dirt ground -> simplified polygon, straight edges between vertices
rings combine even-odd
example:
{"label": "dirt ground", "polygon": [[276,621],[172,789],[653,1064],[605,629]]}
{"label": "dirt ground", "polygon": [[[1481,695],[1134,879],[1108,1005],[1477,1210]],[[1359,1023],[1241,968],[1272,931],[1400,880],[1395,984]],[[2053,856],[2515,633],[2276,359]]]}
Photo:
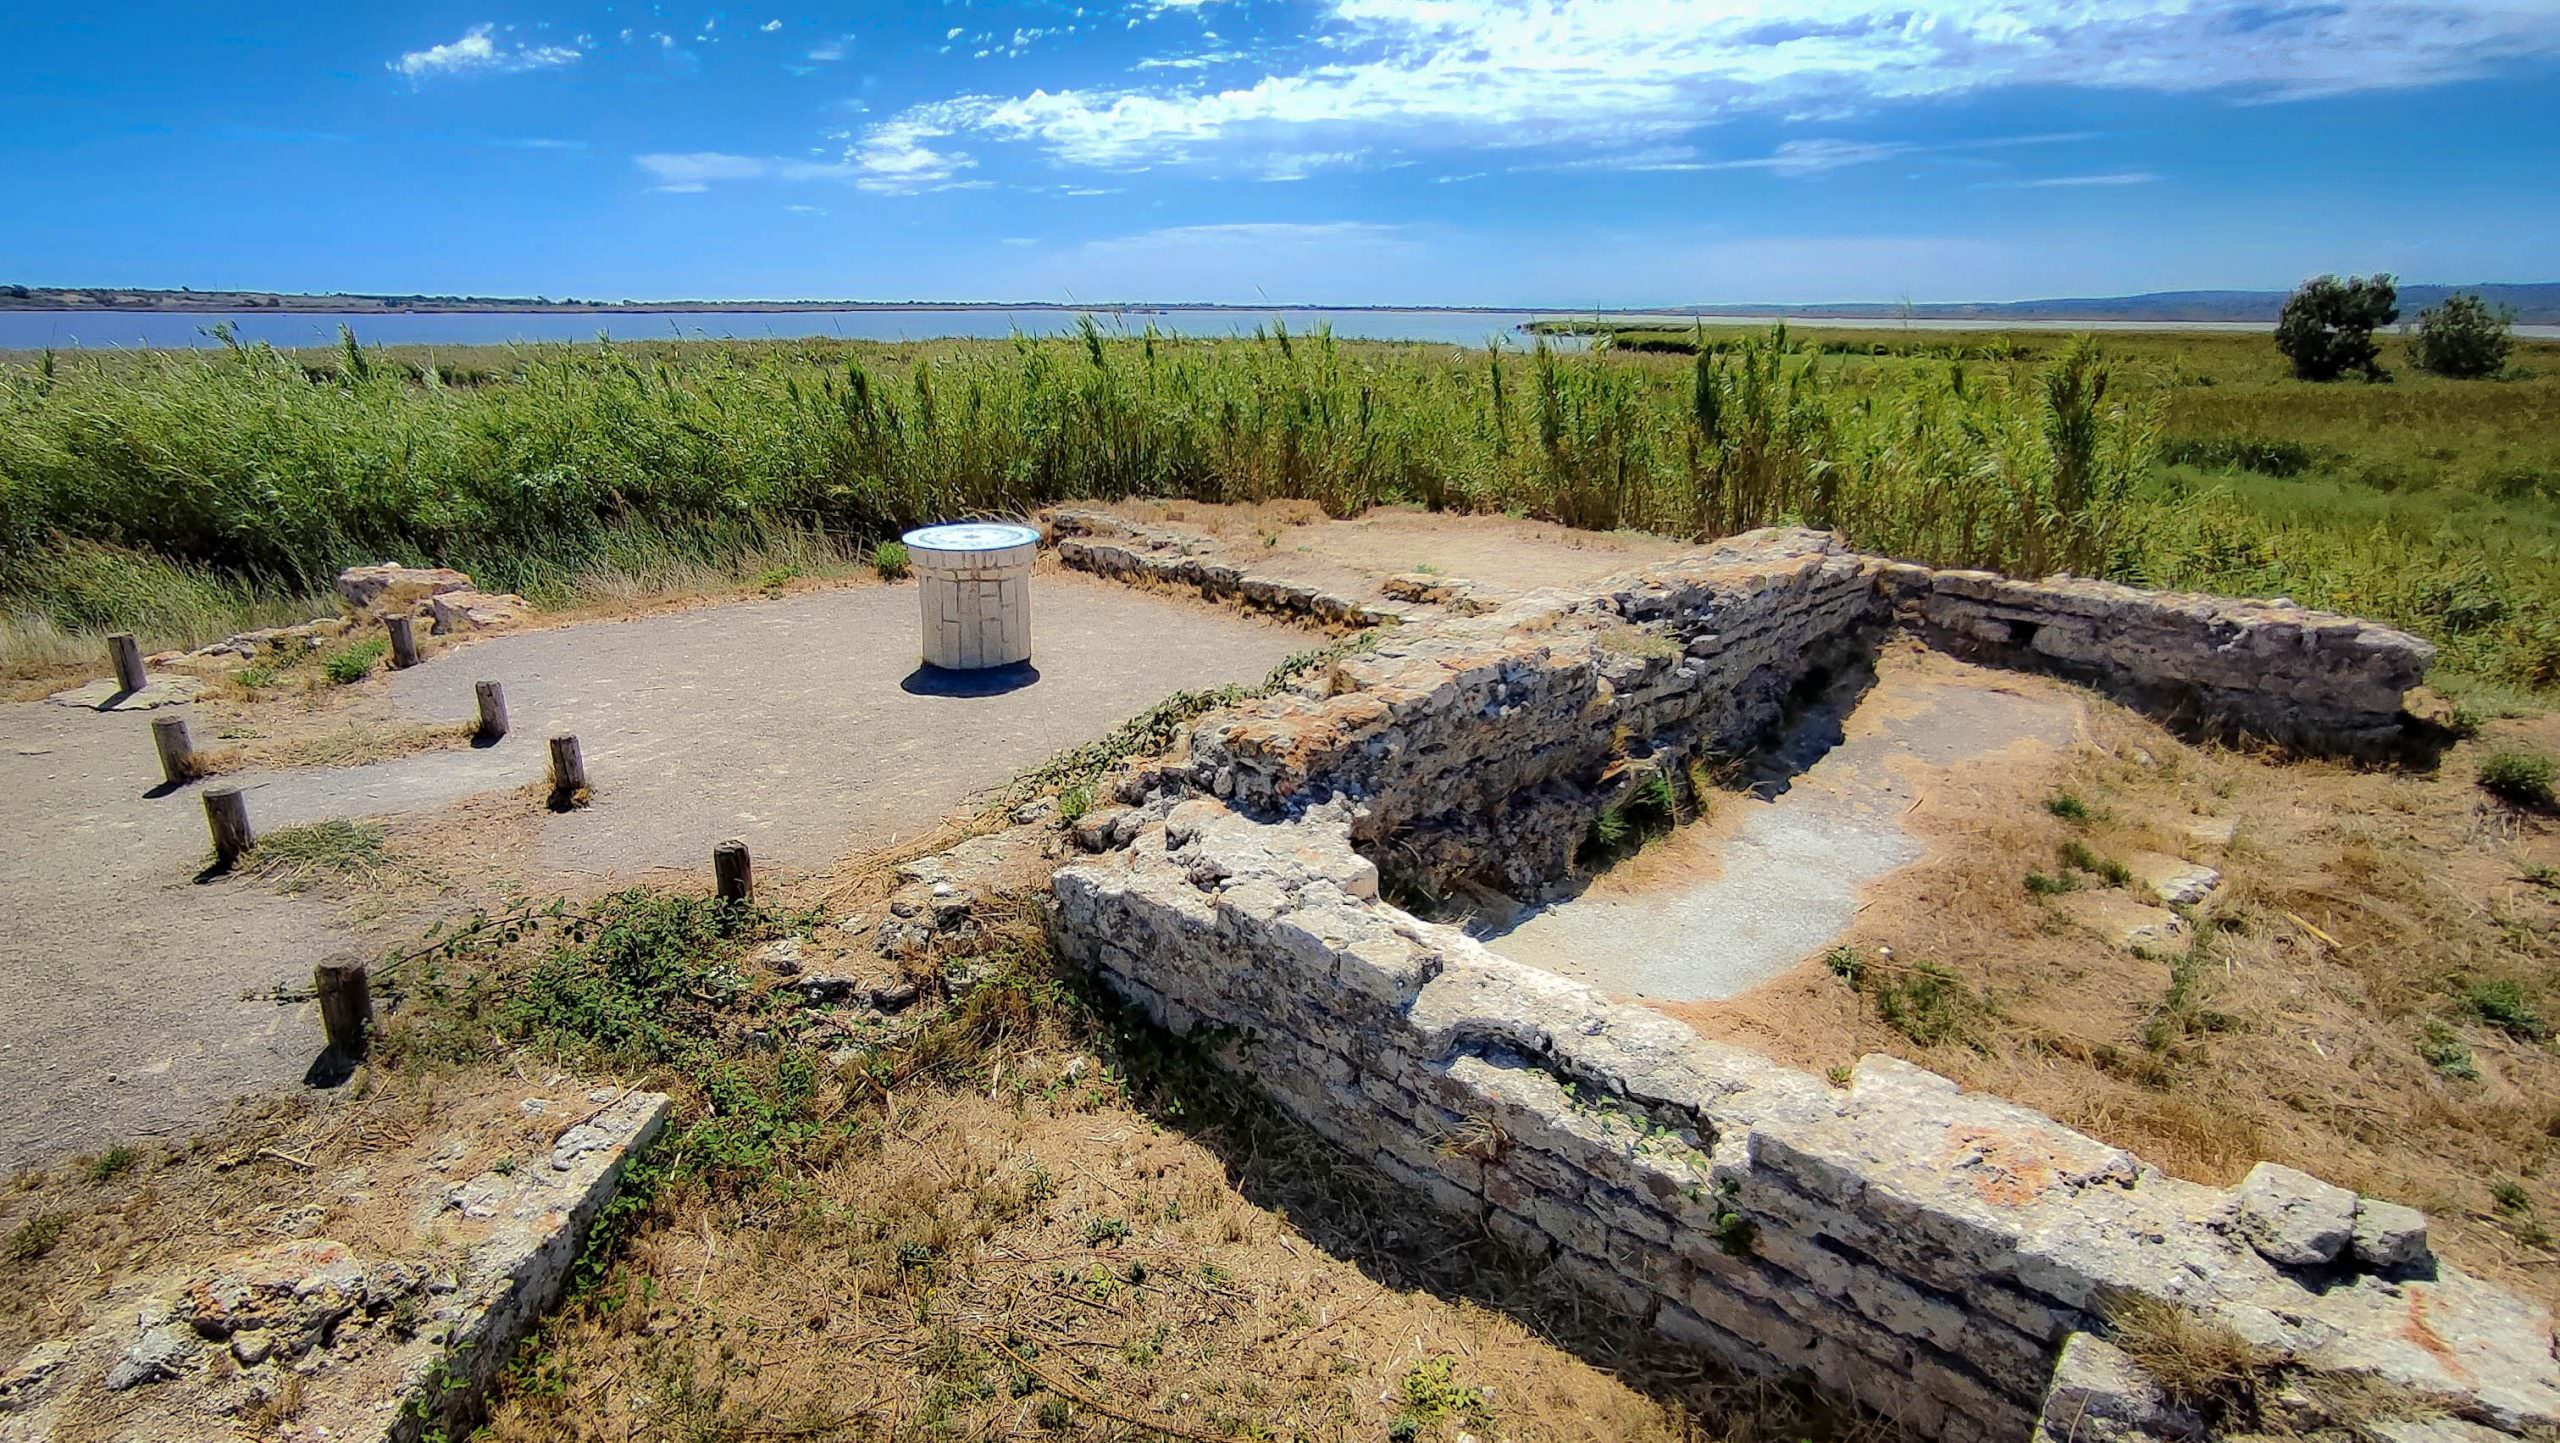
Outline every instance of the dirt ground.
{"label": "dirt ground", "polygon": [[1375,599],[1385,578],[1419,572],[1478,582],[1513,592],[1583,583],[1685,554],[1689,545],[1642,532],[1596,532],[1516,518],[1435,513],[1411,507],[1380,507],[1352,519],[1333,520],[1312,502],[1296,501],[1224,505],[1139,501],[1078,506],[1212,538],[1257,576],[1310,584],[1339,595]]}
{"label": "dirt ground", "polygon": [[1872,675],[1844,682],[1837,697],[1807,709],[1784,738],[1701,817],[1603,873],[1580,895],[1489,929],[1488,945],[1504,955],[1630,998],[1674,1002],[1731,996],[1783,974],[1839,937],[1857,919],[1866,885],[1921,857],[1926,846],[1912,819],[1943,792],[1977,790],[1992,776],[2050,772],[2083,725],[2083,706],[2074,690],[2045,679],[1973,666],[1912,645],[1889,650]]}
{"label": "dirt ground", "polygon": [[[1927,846],[1922,859],[1867,885],[1837,942],[1853,948],[1864,974],[1857,987],[1833,971],[1825,942],[1784,975],[1729,1000],[1658,1004],[1713,1036],[1822,1073],[1883,1050],[2043,1111],[2183,1177],[2226,1186],[2262,1157],[2430,1212],[2441,1256],[2560,1304],[2560,1258],[2547,1227],[2560,1213],[2560,1064],[2546,1021],[2560,1013],[2560,894],[2546,869],[2560,863],[2553,815],[2500,802],[2474,784],[2480,756],[2502,744],[2560,750],[2560,718],[2494,722],[2431,770],[2361,767],[2189,744],[2098,696],[2079,693],[2086,717],[2081,744],[2017,764],[1975,765],[1922,792],[1904,822]],[[2071,920],[2078,902],[2125,894],[2062,858],[2073,843],[2103,863],[2145,850],[2191,857],[2224,873],[2184,941],[2142,954],[2119,946]],[[2500,1022],[2474,1001],[2503,983],[2519,990],[2528,1016]],[[2027,874],[2069,879],[2073,893],[2037,896]],[[2237,828],[2228,847],[2205,840],[2221,824]]]}
{"label": "dirt ground", "polygon": [[[203,747],[269,748],[342,739],[357,756],[401,729],[468,718],[475,678],[505,683],[513,730],[494,748],[443,746],[361,766],[232,772],[261,831],[332,818],[391,817],[392,848],[411,862],[379,887],[282,895],[273,884],[239,876],[197,881],[208,850],[198,787],[161,790],[145,715],[95,713],[42,703],[0,704],[0,870],[13,884],[0,891],[0,1169],[203,1124],[236,1096],[299,1081],[319,1050],[313,1009],[243,996],[306,985],[313,962],[345,951],[366,955],[418,932],[426,919],[515,889],[591,891],[673,866],[702,872],[715,841],[745,836],[761,870],[781,877],[926,831],[977,793],[1183,688],[1259,679],[1279,658],[1322,640],[1286,626],[1065,572],[1043,572],[1036,593],[1036,682],[990,696],[947,695],[917,684],[914,586],[866,585],[528,632],[440,651],[418,668],[277,702],[201,704],[190,726]],[[589,807],[556,816],[534,803],[550,734],[580,735],[596,791]]]}

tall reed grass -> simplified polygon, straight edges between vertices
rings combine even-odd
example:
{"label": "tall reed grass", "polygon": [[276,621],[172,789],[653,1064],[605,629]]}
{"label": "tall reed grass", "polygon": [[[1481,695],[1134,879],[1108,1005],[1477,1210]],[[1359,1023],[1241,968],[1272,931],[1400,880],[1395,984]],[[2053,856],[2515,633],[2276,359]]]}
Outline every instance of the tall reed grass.
{"label": "tall reed grass", "polygon": [[1840,385],[1837,365],[1778,331],[1700,356],[1688,373],[1541,350],[1528,356],[1361,344],[1276,329],[1222,342],[1107,335],[1088,323],[1080,336],[945,348],[930,358],[870,344],[525,347],[472,358],[474,384],[346,342],[327,365],[258,347],[0,367],[0,610],[68,632],[120,624],[191,640],[216,616],[323,589],[342,565],[385,559],[460,565],[485,583],[557,600],[606,575],[646,579],[816,547],[830,553],[936,518],[1021,512],[1062,498],[1149,495],[1216,501],[1310,498],[1338,515],[1393,501],[1696,536],[1797,519],[1913,559],[2022,571],[2110,569],[2154,424],[2109,387],[2107,362],[2083,345],[2040,369],[1939,365],[1888,389]]}

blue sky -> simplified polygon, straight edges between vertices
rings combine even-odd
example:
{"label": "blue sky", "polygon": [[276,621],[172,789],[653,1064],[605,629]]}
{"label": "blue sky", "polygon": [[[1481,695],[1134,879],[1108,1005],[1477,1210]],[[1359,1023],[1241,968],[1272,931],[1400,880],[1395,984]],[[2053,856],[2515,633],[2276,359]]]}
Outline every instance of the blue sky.
{"label": "blue sky", "polygon": [[1753,301],[1996,299],[2182,288],[2281,287],[2319,270],[2387,270],[2425,281],[2560,280],[2560,0],[2001,0],[1969,5],[1926,0],[928,0],[839,7],[510,1],[245,6],[140,2],[0,15],[0,281],[607,298],[1124,299],[1578,306]]}

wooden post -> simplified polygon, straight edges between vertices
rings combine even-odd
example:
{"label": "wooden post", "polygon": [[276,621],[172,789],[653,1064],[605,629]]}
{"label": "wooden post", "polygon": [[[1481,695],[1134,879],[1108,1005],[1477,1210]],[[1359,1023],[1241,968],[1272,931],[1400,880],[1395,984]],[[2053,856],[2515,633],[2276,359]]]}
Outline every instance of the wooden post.
{"label": "wooden post", "polygon": [[733,839],[715,845],[712,855],[716,894],[721,901],[743,903],[752,901],[753,889],[751,860],[748,846],[743,840]]}
{"label": "wooden post", "polygon": [[119,690],[125,692],[140,691],[147,683],[147,675],[142,653],[137,640],[132,633],[119,632],[109,635],[108,643]]}
{"label": "wooden post", "polygon": [[314,971],[314,986],[328,1047],[347,1059],[364,1057],[373,1021],[367,965],[360,961],[337,961],[320,963]]}
{"label": "wooden post", "polygon": [[195,763],[187,726],[183,717],[154,718],[151,725],[153,739],[163,771],[165,781],[172,786],[183,784],[195,776]]}
{"label": "wooden post", "polygon": [[406,615],[395,615],[384,618],[390,641],[391,661],[393,669],[407,669],[418,664],[419,656],[413,630],[413,617]]}
{"label": "wooden post", "polygon": [[228,868],[255,845],[244,794],[236,785],[211,788],[204,794],[204,803],[218,866]]}
{"label": "wooden post", "polygon": [[572,801],[577,793],[588,789],[589,783],[578,740],[574,735],[553,736],[549,741],[553,801],[555,805],[564,805]]}
{"label": "wooden post", "polygon": [[479,680],[474,685],[477,713],[476,740],[492,742],[505,736],[509,728],[509,717],[501,683],[494,680]]}

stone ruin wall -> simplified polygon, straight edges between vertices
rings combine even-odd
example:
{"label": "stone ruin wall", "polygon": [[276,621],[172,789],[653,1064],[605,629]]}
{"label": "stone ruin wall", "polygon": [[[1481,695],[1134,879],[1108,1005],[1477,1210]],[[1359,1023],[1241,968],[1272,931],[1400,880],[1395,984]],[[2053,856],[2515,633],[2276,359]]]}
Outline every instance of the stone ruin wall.
{"label": "stone ruin wall", "polygon": [[1079,829],[1102,852],[1052,877],[1058,944],[1172,1031],[1208,1034],[1285,1109],[1449,1212],[1476,1221],[1635,1320],[1746,1373],[1807,1375],[1927,1436],[1950,1439],[2186,1437],[2201,1430],[2105,1340],[2111,1307],[2129,1297],[2172,1301],[2327,1370],[2377,1376],[2474,1426],[2509,1432],[2560,1424],[2560,1380],[2546,1311],[2432,1259],[2421,1215],[2264,1164],[2233,1190],[2182,1182],[2046,1118],[1887,1057],[1865,1058],[1843,1087],[1699,1037],[1683,1024],[1509,959],[1379,900],[1379,862],[1431,858],[1524,888],[1556,880],[1592,811],[1665,759],[1751,740],[1810,669],[1897,621],[1998,657],[2091,670],[2154,704],[2210,705],[2307,745],[2363,746],[2401,725],[2400,698],[2431,659],[2426,644],[2389,630],[2294,608],[2151,594],[2081,582],[2016,583],[1883,563],[1810,532],[1761,533],[1583,594],[1532,593],[1488,613],[1409,625],[1320,685],[1208,718],[1177,764],[1122,779],[1123,812]]}

